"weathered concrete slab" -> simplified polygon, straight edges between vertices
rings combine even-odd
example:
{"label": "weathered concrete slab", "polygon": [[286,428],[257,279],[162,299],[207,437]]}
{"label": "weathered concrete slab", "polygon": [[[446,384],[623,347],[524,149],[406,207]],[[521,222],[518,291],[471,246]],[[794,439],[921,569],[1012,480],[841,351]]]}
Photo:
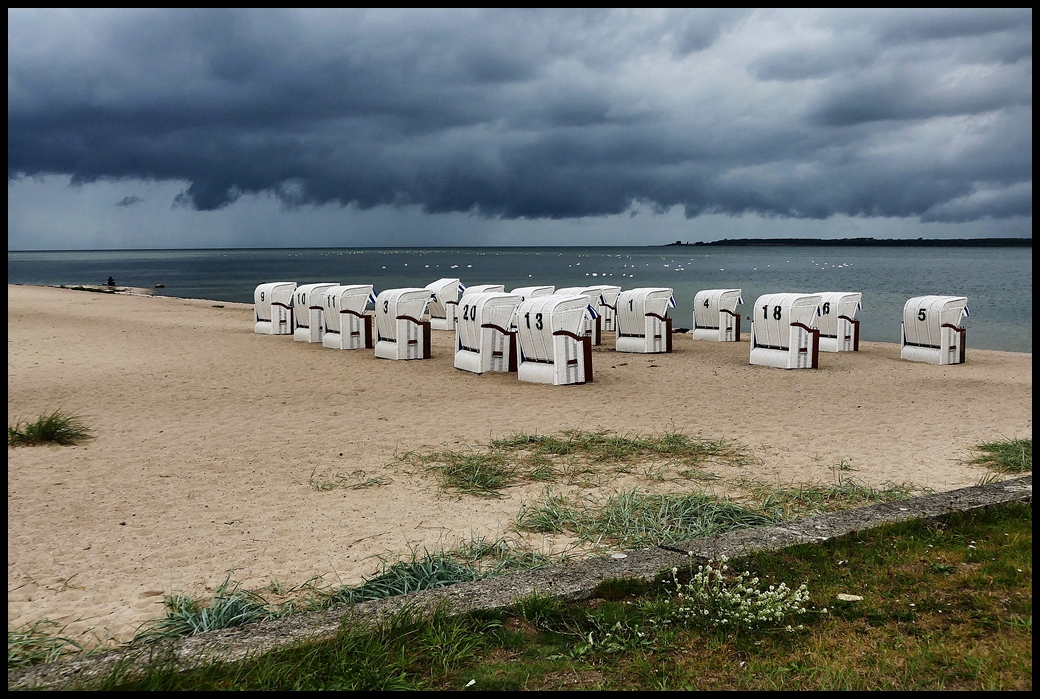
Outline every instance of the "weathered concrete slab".
{"label": "weathered concrete slab", "polygon": [[624,558],[601,557],[572,562],[553,567],[359,604],[353,607],[299,615],[160,643],[146,649],[121,650],[9,671],[8,689],[56,688],[81,678],[103,675],[120,666],[129,671],[143,666],[158,653],[186,668],[209,659],[235,661],[256,656],[303,641],[332,640],[343,623],[371,624],[406,607],[426,611],[443,604],[458,613],[505,608],[532,594],[575,600],[589,598],[602,581],[615,578],[653,579],[660,572],[686,564],[689,554],[701,558],[736,557],[766,550],[776,550],[796,544],[819,542],[894,522],[933,517],[1017,501],[1031,502],[1031,475],[1023,478],[834,513],[769,527],[749,529],[672,545],[626,552]]}

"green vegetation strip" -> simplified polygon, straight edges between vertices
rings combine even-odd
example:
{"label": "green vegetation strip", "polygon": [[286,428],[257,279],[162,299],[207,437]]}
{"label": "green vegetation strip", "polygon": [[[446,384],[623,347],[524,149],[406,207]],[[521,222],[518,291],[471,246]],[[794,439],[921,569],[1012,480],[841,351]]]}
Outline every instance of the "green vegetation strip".
{"label": "green vegetation strip", "polygon": [[9,446],[31,446],[52,443],[63,445],[77,444],[93,436],[90,429],[86,427],[81,418],[57,410],[48,415],[43,415],[33,422],[19,422],[8,428]]}
{"label": "green vegetation strip", "polygon": [[1016,439],[980,444],[975,448],[981,454],[970,463],[981,465],[999,473],[1010,474],[1020,474],[1032,471],[1031,439]]}

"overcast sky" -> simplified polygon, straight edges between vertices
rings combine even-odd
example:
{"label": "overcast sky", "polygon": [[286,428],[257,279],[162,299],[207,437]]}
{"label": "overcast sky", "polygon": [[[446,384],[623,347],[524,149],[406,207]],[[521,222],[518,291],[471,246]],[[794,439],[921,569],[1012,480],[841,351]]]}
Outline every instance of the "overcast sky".
{"label": "overcast sky", "polygon": [[651,244],[739,237],[935,237],[1030,236],[1032,221],[1032,10],[769,11],[293,10],[8,10],[8,249],[400,245]]}

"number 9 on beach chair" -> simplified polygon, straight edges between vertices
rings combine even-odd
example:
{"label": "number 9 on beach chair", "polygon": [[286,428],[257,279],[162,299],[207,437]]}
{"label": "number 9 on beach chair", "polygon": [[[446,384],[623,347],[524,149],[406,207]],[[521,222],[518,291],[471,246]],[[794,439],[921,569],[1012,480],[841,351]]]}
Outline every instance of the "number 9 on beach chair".
{"label": "number 9 on beach chair", "polygon": [[431,343],[430,322],[423,319],[432,294],[428,289],[412,288],[383,290],[375,299],[375,319],[376,331],[375,356],[379,358],[398,360],[426,359],[431,356]]}
{"label": "number 9 on beach chair", "polygon": [[820,351],[830,352],[859,351],[860,321],[856,319],[857,312],[862,309],[862,292],[820,292],[816,295],[821,297],[820,314],[818,325],[820,333]]}
{"label": "number 9 on beach chair", "polygon": [[369,302],[375,303],[372,284],[342,285],[329,288],[324,294],[324,311],[323,315],[325,326],[322,341],[324,347],[335,349],[349,350],[365,348],[373,349],[372,315],[365,315],[365,308]]}
{"label": "number 9 on beach chair", "polygon": [[431,294],[429,305],[430,324],[433,329],[444,330],[454,330],[456,320],[458,303],[461,295],[466,288],[458,278],[443,278],[429,284],[425,287]]}
{"label": "number 9 on beach chair", "polygon": [[817,295],[790,293],[777,293],[760,296],[756,301],[752,318],[750,364],[788,369],[818,369],[819,333],[817,326],[821,298]]}
{"label": "number 9 on beach chair", "polygon": [[324,329],[324,292],[338,284],[334,283],[312,283],[297,287],[294,293],[294,301],[293,305],[295,325],[294,336],[295,341],[315,343],[321,342]]}
{"label": "number 9 on beach chair", "polygon": [[461,316],[457,319],[454,367],[479,374],[492,371],[507,372],[517,372],[516,334],[511,325],[517,308],[521,301],[520,296],[498,292],[469,294],[467,290],[460,301]]}
{"label": "number 9 on beach chair", "polygon": [[593,381],[591,339],[582,334],[586,317],[595,312],[584,295],[563,296],[555,294],[531,298],[518,305],[515,318],[518,342],[518,378],[522,381],[558,385],[587,383]]}
{"label": "number 9 on beach chair", "polygon": [[278,335],[287,335],[293,333],[293,293],[296,288],[296,282],[272,282],[258,285],[254,292],[254,330],[255,334]]}
{"label": "number 9 on beach chair", "polygon": [[699,291],[694,297],[693,324],[692,337],[696,340],[707,340],[723,342],[740,342],[740,315],[736,307],[743,304],[741,289],[713,289]]}
{"label": "number 9 on beach chair", "polygon": [[965,351],[966,329],[959,326],[960,318],[970,316],[966,297],[931,295],[911,298],[905,304],[903,313],[901,359],[940,365],[961,364],[965,362]]}
{"label": "number 9 on beach chair", "polygon": [[616,333],[616,351],[635,353],[666,353],[672,351],[672,341],[671,337],[672,319],[667,316],[668,309],[676,306],[672,288],[638,288],[621,292],[617,298]]}

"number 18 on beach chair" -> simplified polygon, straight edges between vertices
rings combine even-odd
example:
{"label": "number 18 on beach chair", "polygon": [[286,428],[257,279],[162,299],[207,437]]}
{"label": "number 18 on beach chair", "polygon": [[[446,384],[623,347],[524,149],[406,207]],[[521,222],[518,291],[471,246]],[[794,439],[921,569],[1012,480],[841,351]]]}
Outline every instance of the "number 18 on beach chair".
{"label": "number 18 on beach chair", "polygon": [[398,360],[426,359],[431,357],[431,341],[430,322],[423,319],[432,295],[428,289],[413,288],[383,290],[375,299],[375,317],[376,331],[375,356],[379,358]]}
{"label": "number 18 on beach chair", "polygon": [[736,307],[743,304],[741,289],[712,289],[699,291],[695,296],[694,301],[692,338],[696,340],[706,340],[724,342],[740,342],[740,315]]}
{"label": "number 18 on beach chair", "polygon": [[966,297],[931,295],[911,298],[905,304],[903,314],[901,359],[940,365],[961,364],[965,362],[965,349],[966,329],[959,326],[960,318],[970,316]]}
{"label": "number 18 on beach chair", "polygon": [[296,288],[296,282],[274,282],[261,284],[256,287],[254,294],[254,330],[255,334],[278,335],[286,335],[293,334],[293,293]]}
{"label": "number 18 on beach chair", "polygon": [[364,314],[368,303],[376,303],[372,284],[360,284],[358,285],[342,285],[329,288],[324,295],[324,309],[323,318],[325,326],[322,341],[323,347],[346,350],[374,348],[373,331],[373,316]]}
{"label": "number 18 on beach chair", "polygon": [[817,295],[790,293],[775,293],[761,296],[756,300],[752,317],[750,363],[786,369],[818,369],[819,343],[819,331],[817,326],[820,310],[821,297]]}
{"label": "number 18 on beach chair", "polygon": [[460,301],[461,313],[457,319],[454,366],[458,369],[480,374],[491,371],[504,372],[516,372],[517,368],[516,334],[512,327],[513,317],[521,301],[520,296],[498,292],[469,294],[467,290]]}
{"label": "number 18 on beach chair", "polygon": [[559,385],[587,383],[593,381],[591,339],[583,334],[586,319],[597,315],[585,295],[564,296],[555,294],[531,298],[519,304],[514,319],[518,341],[518,377],[520,381]]}
{"label": "number 18 on beach chair", "polygon": [[325,291],[337,285],[336,283],[312,283],[299,286],[294,292],[294,302],[293,306],[295,323],[294,340],[304,342],[317,343],[322,342],[322,337],[324,330],[324,295]]}
{"label": "number 18 on beach chair", "polygon": [[616,351],[635,353],[666,353],[672,351],[672,340],[671,336],[672,320],[667,314],[669,309],[676,306],[672,288],[638,288],[621,292],[617,298],[616,333]]}

